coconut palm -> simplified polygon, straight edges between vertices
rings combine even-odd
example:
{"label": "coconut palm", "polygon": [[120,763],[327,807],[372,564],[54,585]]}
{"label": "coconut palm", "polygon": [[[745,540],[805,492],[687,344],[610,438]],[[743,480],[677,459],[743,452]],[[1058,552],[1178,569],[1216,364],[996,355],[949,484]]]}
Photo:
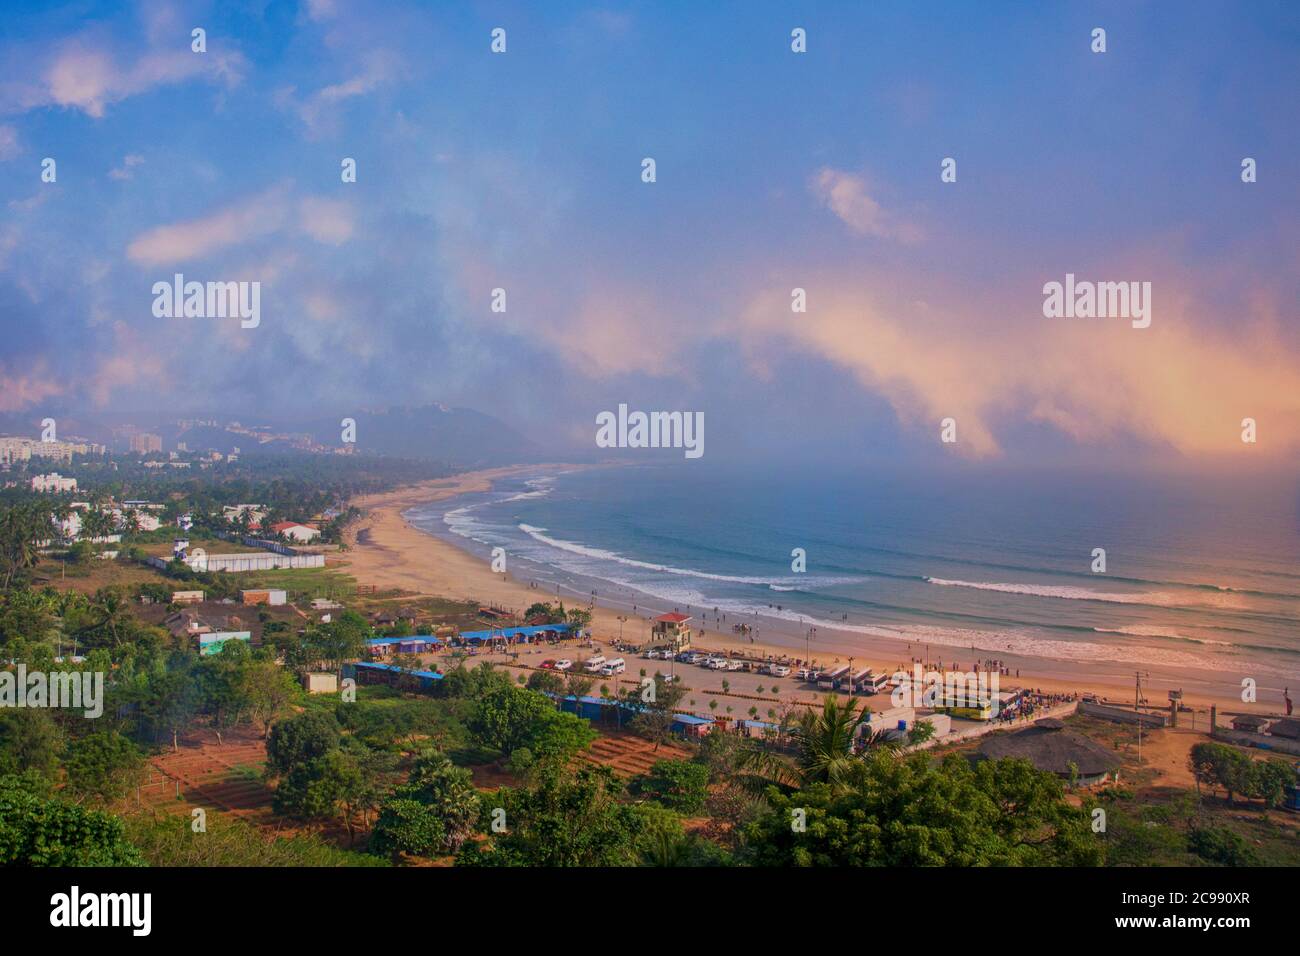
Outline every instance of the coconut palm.
{"label": "coconut palm", "polygon": [[[746,748],[738,762],[740,770],[737,781],[752,791],[761,792],[771,785],[786,790],[800,789],[814,783],[826,783],[837,789],[851,785],[862,771],[864,762],[853,752],[857,731],[867,712],[865,705],[860,709],[852,700],[841,703],[832,695],[827,695],[820,710],[809,709],[802,713],[789,735],[797,751],[793,763],[756,745]],[[877,734],[866,738],[869,745],[883,742]]]}
{"label": "coconut palm", "polygon": [[130,632],[132,619],[127,603],[119,589],[105,586],[96,592],[91,608],[92,621],[86,629],[89,640],[101,646],[107,644],[116,647],[120,646]]}

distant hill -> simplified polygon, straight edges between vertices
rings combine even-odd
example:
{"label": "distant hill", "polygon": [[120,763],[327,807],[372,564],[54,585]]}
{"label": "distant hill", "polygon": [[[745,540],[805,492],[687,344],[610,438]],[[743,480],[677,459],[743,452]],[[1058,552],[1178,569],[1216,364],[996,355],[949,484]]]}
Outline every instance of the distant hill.
{"label": "distant hill", "polygon": [[[357,424],[357,453],[450,462],[462,466],[483,467],[542,459],[542,448],[496,418],[473,410],[433,404],[422,406],[399,406],[351,414]],[[336,447],[340,445],[342,414],[304,427],[319,443]]]}
{"label": "distant hill", "polygon": [[[356,454],[439,462],[464,468],[484,467],[543,460],[542,448],[498,419],[475,410],[434,404],[419,406],[402,406],[348,413],[357,422]],[[307,421],[251,423],[245,418],[242,423],[260,434],[233,431],[221,424],[201,424],[179,429],[175,423],[143,422],[139,428],[162,435],[165,452],[172,450],[179,441],[193,452],[217,451],[227,455],[238,449],[241,456],[293,453],[307,439],[329,449],[342,448],[340,421],[346,416],[342,413]],[[124,449],[125,439],[113,439],[109,426],[70,419],[59,419],[60,435],[77,434]],[[32,414],[0,413],[0,433],[39,437],[39,418],[33,419]],[[271,433],[286,437],[263,442],[258,439]]]}

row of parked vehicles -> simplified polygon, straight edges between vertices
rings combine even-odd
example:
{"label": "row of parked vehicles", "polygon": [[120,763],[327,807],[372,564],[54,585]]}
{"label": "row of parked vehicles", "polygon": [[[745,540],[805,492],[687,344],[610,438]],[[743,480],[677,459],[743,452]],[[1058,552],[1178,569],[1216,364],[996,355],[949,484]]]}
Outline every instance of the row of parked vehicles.
{"label": "row of parked vehicles", "polygon": [[[626,661],[621,657],[608,660],[602,655],[596,655],[583,662],[584,670],[588,673],[604,676],[612,676],[626,672]],[[573,661],[566,659],[546,660],[541,663],[541,668],[567,672],[573,668]]]}
{"label": "row of parked vehicles", "polygon": [[651,649],[642,655],[648,659],[676,660],[682,663],[698,665],[712,670],[725,671],[747,671],[779,677],[790,676],[791,668],[783,664],[758,662],[726,657],[687,650],[676,654],[670,649]]}

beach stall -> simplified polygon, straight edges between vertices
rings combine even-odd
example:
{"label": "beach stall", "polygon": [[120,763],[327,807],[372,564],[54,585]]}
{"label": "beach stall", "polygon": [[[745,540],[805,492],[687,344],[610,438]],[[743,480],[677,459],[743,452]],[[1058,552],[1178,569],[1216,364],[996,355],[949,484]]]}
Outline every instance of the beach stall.
{"label": "beach stall", "polygon": [[404,654],[411,654],[432,653],[442,648],[443,642],[437,637],[429,635],[369,639],[368,645],[373,657],[386,658],[395,653]]}
{"label": "beach stall", "polygon": [[442,680],[444,675],[436,671],[420,670],[406,670],[391,664],[361,662],[344,666],[344,676],[351,676],[360,684],[382,684],[390,686],[400,686],[404,678],[412,678],[419,689],[423,691],[430,690],[437,682]]}
{"label": "beach stall", "polygon": [[548,624],[542,625],[500,628],[489,630],[461,632],[457,639],[462,645],[479,647],[548,641],[552,642],[572,636],[572,626],[568,624]]}
{"label": "beach stall", "polygon": [[672,732],[688,738],[699,738],[709,733],[714,724],[713,720],[689,714],[679,714],[674,715],[672,726]]}

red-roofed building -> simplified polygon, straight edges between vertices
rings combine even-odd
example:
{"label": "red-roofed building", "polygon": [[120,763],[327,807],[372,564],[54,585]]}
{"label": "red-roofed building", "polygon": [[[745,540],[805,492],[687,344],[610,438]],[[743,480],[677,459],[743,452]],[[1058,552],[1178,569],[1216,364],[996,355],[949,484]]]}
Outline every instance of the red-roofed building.
{"label": "red-roofed building", "polygon": [[691,630],[689,626],[690,616],[678,613],[667,613],[654,618],[652,624],[652,635],[655,640],[671,644],[677,650],[683,650],[689,647],[691,642]]}
{"label": "red-roofed building", "polygon": [[277,537],[283,535],[299,543],[308,543],[320,537],[321,532],[315,526],[287,521],[281,521],[270,526],[270,532]]}

